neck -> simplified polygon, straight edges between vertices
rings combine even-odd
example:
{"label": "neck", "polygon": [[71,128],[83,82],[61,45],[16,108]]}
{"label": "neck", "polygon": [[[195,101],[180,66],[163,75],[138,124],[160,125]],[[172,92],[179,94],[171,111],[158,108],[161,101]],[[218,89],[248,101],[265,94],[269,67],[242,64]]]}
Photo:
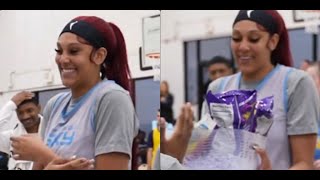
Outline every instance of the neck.
{"label": "neck", "polygon": [[248,82],[258,82],[262,80],[265,76],[273,70],[275,66],[271,64],[267,64],[269,65],[263,67],[252,73],[246,73],[248,74],[242,73],[242,77],[243,81]]}
{"label": "neck", "polygon": [[78,98],[84,95],[85,94],[98,83],[102,80],[101,79],[98,75],[98,77],[93,78],[95,79],[90,79],[90,80],[86,86],[81,85],[78,87],[72,88],[71,90],[72,94],[72,98]]}

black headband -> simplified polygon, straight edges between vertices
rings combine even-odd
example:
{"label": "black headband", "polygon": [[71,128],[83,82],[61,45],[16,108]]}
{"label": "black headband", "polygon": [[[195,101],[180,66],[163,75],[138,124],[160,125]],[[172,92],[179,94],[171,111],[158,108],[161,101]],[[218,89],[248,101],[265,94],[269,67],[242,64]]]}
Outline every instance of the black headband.
{"label": "black headband", "polygon": [[240,10],[233,24],[233,26],[238,22],[242,20],[248,20],[253,21],[261,25],[265,28],[266,28],[268,32],[272,34],[277,33],[277,25],[275,21],[271,15],[262,10]]}
{"label": "black headband", "polygon": [[73,20],[67,24],[64,28],[60,34],[61,35],[62,33],[69,32],[73,33],[83,38],[87,41],[94,47],[96,48],[105,47],[106,45],[103,35],[96,29],[91,25],[83,21],[77,20]]}

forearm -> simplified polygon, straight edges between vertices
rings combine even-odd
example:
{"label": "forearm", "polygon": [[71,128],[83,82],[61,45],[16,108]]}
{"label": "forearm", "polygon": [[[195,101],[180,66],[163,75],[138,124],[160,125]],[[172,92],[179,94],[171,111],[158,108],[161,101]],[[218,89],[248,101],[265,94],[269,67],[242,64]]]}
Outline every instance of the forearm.
{"label": "forearm", "polygon": [[293,166],[288,169],[295,170],[309,170],[313,169],[314,153],[316,146],[317,137],[316,134],[306,134],[302,135],[293,135],[289,136],[289,141],[291,145],[292,157]]}
{"label": "forearm", "polygon": [[151,169],[152,165],[152,149],[148,149],[147,156],[147,161],[148,169]]}
{"label": "forearm", "polygon": [[43,170],[44,168],[44,166],[36,162],[34,162],[33,165],[32,170]]}
{"label": "forearm", "polygon": [[312,170],[313,168],[313,163],[311,162],[301,161],[299,162],[298,162],[294,164],[292,164],[294,165],[290,167],[289,170]]}
{"label": "forearm", "polygon": [[43,149],[39,152],[39,153],[36,159],[35,160],[35,161],[39,166],[40,167],[44,168],[45,167],[54,159],[59,157],[58,155],[54,153],[51,149],[47,148]]}
{"label": "forearm", "polygon": [[0,132],[6,130],[7,130],[7,126],[9,123],[9,121],[11,118],[16,109],[16,106],[14,102],[12,101],[10,101],[6,103],[0,110]]}

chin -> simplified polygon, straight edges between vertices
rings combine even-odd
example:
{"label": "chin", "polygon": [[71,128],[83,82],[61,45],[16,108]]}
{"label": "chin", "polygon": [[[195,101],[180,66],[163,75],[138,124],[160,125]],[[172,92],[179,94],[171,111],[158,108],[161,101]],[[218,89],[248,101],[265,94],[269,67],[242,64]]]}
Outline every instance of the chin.
{"label": "chin", "polygon": [[62,84],[68,88],[71,88],[74,84],[74,82],[69,80],[62,80]]}
{"label": "chin", "polygon": [[252,74],[254,71],[254,69],[249,66],[240,66],[239,69],[241,72],[241,73],[246,74]]}

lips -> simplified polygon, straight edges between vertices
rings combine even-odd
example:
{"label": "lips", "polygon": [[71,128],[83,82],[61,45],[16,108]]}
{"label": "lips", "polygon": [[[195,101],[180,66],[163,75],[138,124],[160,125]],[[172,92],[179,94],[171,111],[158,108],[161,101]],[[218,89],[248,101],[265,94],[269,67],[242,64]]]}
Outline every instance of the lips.
{"label": "lips", "polygon": [[238,60],[240,64],[245,64],[250,62],[253,58],[250,56],[240,56],[239,55]]}
{"label": "lips", "polygon": [[72,76],[76,73],[76,68],[61,68],[61,73],[63,77],[67,77]]}
{"label": "lips", "polygon": [[32,119],[29,119],[21,121],[22,124],[26,125],[30,125],[34,122],[33,121]]}

